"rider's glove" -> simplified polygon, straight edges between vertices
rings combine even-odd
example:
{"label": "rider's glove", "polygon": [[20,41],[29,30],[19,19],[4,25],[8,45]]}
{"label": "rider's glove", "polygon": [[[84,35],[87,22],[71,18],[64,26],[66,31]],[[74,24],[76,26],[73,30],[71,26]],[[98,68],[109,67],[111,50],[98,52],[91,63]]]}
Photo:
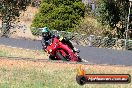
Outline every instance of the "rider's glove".
{"label": "rider's glove", "polygon": [[45,50],[47,47],[48,46],[43,46],[43,50]]}

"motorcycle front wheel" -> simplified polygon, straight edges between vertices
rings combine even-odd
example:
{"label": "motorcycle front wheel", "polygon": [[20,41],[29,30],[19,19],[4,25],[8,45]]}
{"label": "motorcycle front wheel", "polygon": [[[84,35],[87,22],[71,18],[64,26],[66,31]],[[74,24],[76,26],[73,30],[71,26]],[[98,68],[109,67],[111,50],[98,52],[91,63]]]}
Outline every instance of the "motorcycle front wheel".
{"label": "motorcycle front wheel", "polygon": [[82,62],[82,58],[78,57],[78,62]]}
{"label": "motorcycle front wheel", "polygon": [[49,60],[58,60],[54,57],[56,56],[50,55],[49,58]]}

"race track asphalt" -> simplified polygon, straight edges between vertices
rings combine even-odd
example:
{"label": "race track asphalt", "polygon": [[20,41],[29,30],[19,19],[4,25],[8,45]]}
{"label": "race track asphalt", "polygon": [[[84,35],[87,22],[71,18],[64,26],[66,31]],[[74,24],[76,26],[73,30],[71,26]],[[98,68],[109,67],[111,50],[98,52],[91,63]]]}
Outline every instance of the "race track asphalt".
{"label": "race track asphalt", "polygon": [[[90,63],[96,64],[100,64],[115,65],[119,65],[132,66],[132,51],[121,51],[109,49],[99,48],[91,47],[87,46],[83,47],[85,46],[76,46],[79,50],[80,48],[80,56],[84,59]],[[35,41],[23,39],[18,39],[8,38],[0,37],[0,45],[7,45],[9,46],[22,48],[36,50],[40,50],[42,49],[41,42],[39,41]]]}

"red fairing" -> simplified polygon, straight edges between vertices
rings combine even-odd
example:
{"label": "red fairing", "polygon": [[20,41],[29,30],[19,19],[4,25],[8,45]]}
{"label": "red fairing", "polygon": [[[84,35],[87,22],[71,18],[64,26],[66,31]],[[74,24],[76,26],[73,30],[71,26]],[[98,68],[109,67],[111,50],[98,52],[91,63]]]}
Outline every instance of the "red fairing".
{"label": "red fairing", "polygon": [[47,50],[48,53],[56,57],[56,59],[60,60],[62,59],[55,54],[58,52],[65,58],[68,58],[70,62],[71,61],[76,61],[77,63],[78,59],[77,53],[76,55],[70,47],[68,47],[68,45],[62,43],[58,38],[54,38],[53,42],[48,46],[46,50]]}
{"label": "red fairing", "polygon": [[67,51],[70,56],[71,60],[69,61],[78,61],[78,58],[75,54],[72,49],[71,49],[66,45],[63,44],[59,47]]}

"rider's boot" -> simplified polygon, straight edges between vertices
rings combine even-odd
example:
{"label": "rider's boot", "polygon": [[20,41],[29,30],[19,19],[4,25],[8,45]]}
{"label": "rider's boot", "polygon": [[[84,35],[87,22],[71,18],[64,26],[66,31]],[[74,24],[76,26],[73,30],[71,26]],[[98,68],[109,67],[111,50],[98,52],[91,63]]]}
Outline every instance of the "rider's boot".
{"label": "rider's boot", "polygon": [[73,50],[75,52],[79,53],[80,51],[80,50],[74,47]]}

